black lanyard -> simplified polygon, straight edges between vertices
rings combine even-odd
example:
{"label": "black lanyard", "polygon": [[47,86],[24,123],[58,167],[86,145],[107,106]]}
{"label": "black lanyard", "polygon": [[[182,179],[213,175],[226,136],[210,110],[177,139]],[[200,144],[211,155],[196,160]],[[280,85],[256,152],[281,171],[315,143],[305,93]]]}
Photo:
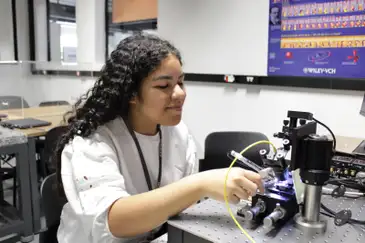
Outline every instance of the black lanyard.
{"label": "black lanyard", "polygon": [[[151,178],[150,177],[145,159],[139,143],[137,138],[134,132],[128,122],[125,119],[125,123],[133,139],[138,151],[141,162],[146,180],[148,187],[150,191],[153,189],[152,186]],[[159,145],[159,171],[156,188],[159,188],[161,183],[162,169],[162,133],[160,129],[160,126],[158,126],[159,140],[160,138]]]}

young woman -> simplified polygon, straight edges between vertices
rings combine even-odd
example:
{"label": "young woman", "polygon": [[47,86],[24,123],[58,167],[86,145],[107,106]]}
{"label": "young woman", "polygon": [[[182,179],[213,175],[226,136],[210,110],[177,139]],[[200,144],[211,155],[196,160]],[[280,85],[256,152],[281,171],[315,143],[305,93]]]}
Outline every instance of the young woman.
{"label": "young woman", "polygon": [[[63,209],[58,235],[58,243],[90,243],[139,242],[152,239],[169,217],[174,216],[206,196],[223,202],[224,196],[224,183],[226,168],[198,173],[198,161],[194,142],[186,126],[181,121],[183,105],[186,97],[180,52],[168,42],[154,35],[138,34],[122,40],[111,54],[93,88],[75,105],[75,109],[68,120],[68,130],[61,139],[56,152],[59,182],[68,202]],[[231,171],[227,186],[228,196],[231,203],[235,203],[252,195],[260,188],[260,178],[258,174],[234,167]]]}

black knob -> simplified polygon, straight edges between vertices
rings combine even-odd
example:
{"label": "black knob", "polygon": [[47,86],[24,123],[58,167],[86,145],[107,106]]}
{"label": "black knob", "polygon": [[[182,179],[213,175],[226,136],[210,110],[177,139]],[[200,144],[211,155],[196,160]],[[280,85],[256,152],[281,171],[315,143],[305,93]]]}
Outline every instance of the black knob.
{"label": "black knob", "polygon": [[305,125],[306,124],[306,120],[302,119],[300,119],[300,125]]}
{"label": "black knob", "polygon": [[289,124],[289,120],[284,120],[283,122],[284,126],[288,126]]}

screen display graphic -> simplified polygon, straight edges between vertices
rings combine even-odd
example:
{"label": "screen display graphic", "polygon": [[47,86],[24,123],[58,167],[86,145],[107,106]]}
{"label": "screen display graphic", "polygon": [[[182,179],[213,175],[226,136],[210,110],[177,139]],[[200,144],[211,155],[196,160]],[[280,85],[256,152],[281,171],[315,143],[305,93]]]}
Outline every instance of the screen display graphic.
{"label": "screen display graphic", "polygon": [[315,76],[341,78],[365,78],[365,61],[363,61],[365,50],[365,0],[330,1],[322,0],[313,1],[307,0],[270,0],[269,21],[268,73],[268,76]]}

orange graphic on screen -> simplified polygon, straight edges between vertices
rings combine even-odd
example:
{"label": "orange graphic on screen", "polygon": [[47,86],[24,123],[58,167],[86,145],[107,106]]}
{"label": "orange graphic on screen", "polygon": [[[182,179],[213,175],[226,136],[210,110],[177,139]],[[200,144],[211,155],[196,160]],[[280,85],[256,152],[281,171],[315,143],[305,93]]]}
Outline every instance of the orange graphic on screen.
{"label": "orange graphic on screen", "polygon": [[352,56],[348,56],[347,59],[349,60],[353,60],[354,63],[357,63],[360,57],[358,56],[360,55],[358,55],[356,50],[353,50],[353,55]]}
{"label": "orange graphic on screen", "polygon": [[352,12],[355,11],[355,7],[352,3],[351,10]]}
{"label": "orange graphic on screen", "polygon": [[289,59],[291,59],[293,56],[292,52],[286,52],[285,57]]}
{"label": "orange graphic on screen", "polygon": [[360,36],[341,36],[311,37],[305,38],[301,37],[295,38],[282,38],[280,42],[281,49],[296,48],[347,48],[365,47],[365,35]]}

